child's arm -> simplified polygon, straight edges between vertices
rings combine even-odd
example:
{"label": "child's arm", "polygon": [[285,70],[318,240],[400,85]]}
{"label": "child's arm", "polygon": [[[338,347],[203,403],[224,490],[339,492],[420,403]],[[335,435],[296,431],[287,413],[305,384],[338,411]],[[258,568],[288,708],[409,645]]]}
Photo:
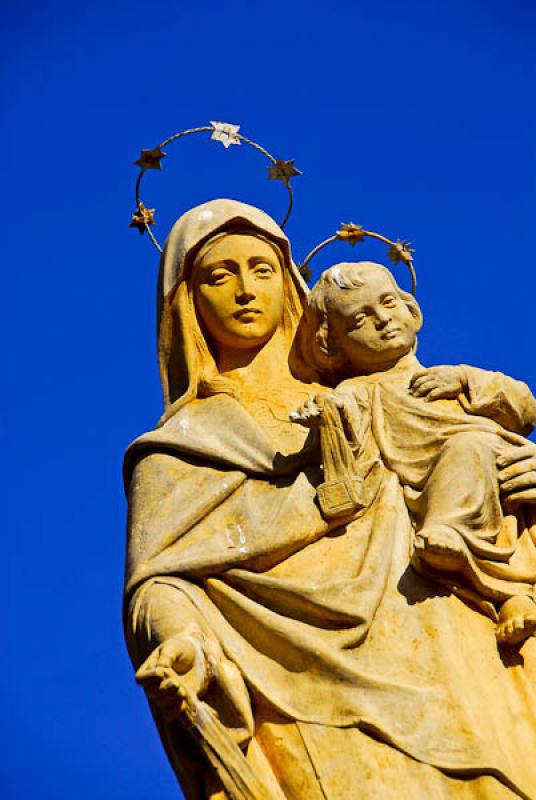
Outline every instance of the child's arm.
{"label": "child's arm", "polygon": [[445,398],[457,398],[466,412],[487,417],[494,420],[507,429],[527,436],[536,424],[536,400],[526,384],[498,372],[493,372],[465,365],[457,366],[439,366],[423,370],[414,375],[410,383],[410,394],[430,400]]}
{"label": "child's arm", "polygon": [[367,404],[359,393],[339,393],[335,391],[316,394],[297,410],[288,416],[294,422],[319,431],[324,482],[317,486],[317,496],[323,516],[327,519],[348,517],[368,506],[374,498],[379,487],[383,473],[376,445],[372,451],[363,448],[362,434],[363,428],[361,417],[368,416],[368,391],[366,395]]}

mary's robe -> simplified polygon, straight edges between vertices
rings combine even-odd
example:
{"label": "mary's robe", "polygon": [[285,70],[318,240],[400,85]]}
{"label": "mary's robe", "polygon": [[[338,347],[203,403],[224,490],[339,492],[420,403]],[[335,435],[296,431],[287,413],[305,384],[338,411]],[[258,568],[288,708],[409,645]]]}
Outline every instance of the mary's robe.
{"label": "mary's robe", "polygon": [[[165,638],[192,627],[238,668],[243,683],[233,698],[222,698],[215,689],[207,697],[267,782],[276,780],[289,800],[335,800],[409,798],[536,798],[536,695],[529,668],[536,663],[534,638],[512,657],[500,656],[492,622],[455,596],[418,576],[409,565],[412,529],[397,476],[386,469],[368,507],[346,526],[329,527],[316,505],[315,488],[322,478],[315,466],[319,456],[305,449],[294,458],[277,453],[245,410],[232,398],[221,395],[187,404],[161,428],[138,439],[126,455],[126,478],[129,489],[129,539],[125,606],[127,641],[135,667]],[[206,797],[202,771],[184,736],[160,721],[161,736],[188,799]]]}

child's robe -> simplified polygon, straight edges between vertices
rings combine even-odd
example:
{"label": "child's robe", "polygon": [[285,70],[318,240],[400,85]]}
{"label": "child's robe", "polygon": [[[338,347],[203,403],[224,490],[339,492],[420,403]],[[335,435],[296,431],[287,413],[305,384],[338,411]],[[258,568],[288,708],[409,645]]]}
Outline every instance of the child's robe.
{"label": "child's robe", "polygon": [[[501,602],[514,595],[533,595],[536,578],[536,529],[532,520],[527,520],[521,510],[516,514],[501,507],[496,457],[512,448],[528,444],[521,434],[528,434],[536,423],[536,402],[527,385],[499,373],[466,366],[467,388],[457,399],[429,401],[409,394],[409,384],[412,376],[423,368],[412,353],[388,371],[349,379],[339,385],[336,392],[352,396],[360,402],[352,405],[362,416],[364,406],[370,407],[372,431],[385,465],[396,473],[404,489],[405,498],[417,529],[430,524],[444,524],[456,530],[462,538],[466,553],[466,563],[460,574],[449,575],[419,564],[423,571],[455,590],[460,583],[459,593],[476,602],[493,616],[493,607],[481,599]],[[356,440],[365,422],[355,418]]]}

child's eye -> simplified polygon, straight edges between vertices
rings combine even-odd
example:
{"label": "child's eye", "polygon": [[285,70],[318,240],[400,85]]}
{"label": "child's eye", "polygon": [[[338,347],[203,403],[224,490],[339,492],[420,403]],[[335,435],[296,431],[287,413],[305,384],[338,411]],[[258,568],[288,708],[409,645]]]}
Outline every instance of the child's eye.
{"label": "child's eye", "polygon": [[353,329],[360,328],[365,323],[366,319],[366,314],[362,313],[361,313],[355,316],[353,322]]}
{"label": "child's eye", "polygon": [[384,306],[389,307],[393,307],[395,306],[397,302],[396,298],[392,295],[388,295],[382,301]]}

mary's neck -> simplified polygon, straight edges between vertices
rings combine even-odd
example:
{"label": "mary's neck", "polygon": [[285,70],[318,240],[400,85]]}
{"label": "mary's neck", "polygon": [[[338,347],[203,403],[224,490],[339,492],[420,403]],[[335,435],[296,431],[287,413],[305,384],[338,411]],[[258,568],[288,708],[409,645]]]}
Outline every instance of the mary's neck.
{"label": "mary's neck", "polygon": [[290,381],[295,382],[288,365],[288,357],[289,345],[281,331],[277,331],[270,340],[260,348],[249,350],[231,350],[221,349],[217,355],[217,364],[220,375],[229,379],[236,384],[241,396],[256,396],[261,392],[265,394],[271,394],[279,390]]}

